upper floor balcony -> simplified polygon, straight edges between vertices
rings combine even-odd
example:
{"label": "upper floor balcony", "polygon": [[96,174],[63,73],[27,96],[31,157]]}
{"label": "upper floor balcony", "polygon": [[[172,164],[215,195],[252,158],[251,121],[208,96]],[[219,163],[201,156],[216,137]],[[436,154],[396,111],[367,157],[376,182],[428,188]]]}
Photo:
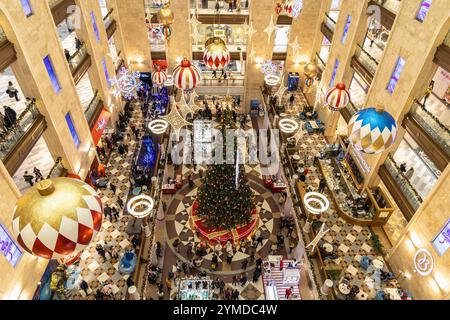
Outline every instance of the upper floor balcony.
{"label": "upper floor balcony", "polygon": [[411,183],[406,175],[402,171],[391,155],[389,155],[384,164],[380,168],[378,173],[381,179],[390,192],[407,221],[410,221],[414,214],[418,209],[423,201],[423,200],[415,188]]}
{"label": "upper floor balcony", "polygon": [[331,42],[333,37],[336,26],[336,20],[331,17],[328,13],[325,13],[325,18],[321,25],[321,31],[326,38],[327,38],[329,42]]}
{"label": "upper floor balcony", "polygon": [[405,117],[402,124],[408,132],[414,139],[417,143],[432,160],[440,171],[444,171],[450,160],[450,129],[445,125],[435,116],[424,107],[419,101],[415,100],[409,112]]}
{"label": "upper floor balcony", "polygon": [[114,15],[113,8],[111,8],[103,19],[106,30],[106,32],[109,40],[112,37],[117,29],[117,23],[114,17]]}
{"label": "upper floor balcony", "polygon": [[8,40],[4,31],[0,25],[0,72],[7,68],[10,65],[17,60],[17,55],[13,44]]}
{"label": "upper floor balcony", "polygon": [[401,1],[399,0],[370,0],[369,3],[368,13],[375,11],[370,9],[371,6],[375,6],[379,8],[381,16],[380,15],[381,24],[388,29],[391,30],[396,17],[400,9]]}
{"label": "upper floor balcony", "polygon": [[379,64],[379,60],[372,55],[362,46],[358,44],[358,50],[356,54],[352,57],[351,64],[353,68],[360,76],[366,84],[370,86],[372,82],[377,69]]}
{"label": "upper floor balcony", "polygon": [[224,1],[208,0],[190,0],[191,13],[201,16],[204,15],[221,15],[244,16],[248,16],[249,12],[249,7],[252,0],[245,0],[237,1],[236,6],[231,5],[231,6]]}
{"label": "upper floor balcony", "polygon": [[84,75],[88,70],[92,63],[91,58],[87,51],[86,45],[83,43],[77,50],[68,60],[69,66],[76,85],[81,80]]}
{"label": "upper floor balcony", "polygon": [[3,162],[6,168],[11,175],[18,169],[33,147],[39,139],[47,127],[47,124],[43,115],[41,115],[36,106],[35,100],[30,100],[26,108],[18,117],[13,114],[9,114],[3,131],[0,135],[0,158]]}
{"label": "upper floor balcony", "polygon": [[437,49],[434,57],[433,62],[450,72],[450,32],[448,32],[443,42]]}
{"label": "upper floor balcony", "polygon": [[92,99],[85,111],[85,116],[88,123],[91,129],[94,125],[100,114],[103,109],[103,102],[97,91],[96,91],[93,98]]}
{"label": "upper floor balcony", "polygon": [[74,12],[76,10],[71,10],[71,6],[76,6],[75,0],[48,0],[49,6],[51,10],[54,21],[56,25],[58,25],[62,22]]}

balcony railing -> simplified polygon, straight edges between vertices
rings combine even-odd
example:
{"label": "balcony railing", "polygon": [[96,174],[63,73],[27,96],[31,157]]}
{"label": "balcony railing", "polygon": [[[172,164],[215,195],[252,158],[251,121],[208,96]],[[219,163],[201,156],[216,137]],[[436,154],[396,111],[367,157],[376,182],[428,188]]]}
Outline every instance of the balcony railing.
{"label": "balcony railing", "polygon": [[68,62],[72,74],[76,71],[79,66],[84,60],[88,54],[87,49],[85,43],[83,43],[81,47],[70,57]]}
{"label": "balcony railing", "polygon": [[360,47],[360,52],[358,57],[357,58],[372,75],[372,76],[375,75],[377,69],[379,64],[379,61],[378,61],[365,50],[362,46],[358,44],[359,49]]}
{"label": "balcony railing", "polygon": [[4,159],[16,145],[19,141],[26,133],[36,120],[37,121],[40,117],[42,117],[36,107],[35,100],[31,100],[24,111],[18,117],[12,127],[8,129],[0,134],[0,159]]}
{"label": "balcony railing", "polygon": [[5,34],[3,29],[2,29],[0,25],[0,43],[7,40],[6,34]]}
{"label": "balcony railing", "polygon": [[397,185],[411,206],[415,211],[419,208],[423,200],[420,196],[417,191],[408,179],[406,178],[393,158],[392,155],[389,155],[384,164],[386,168],[391,176],[395,181]]}
{"label": "balcony railing", "polygon": [[450,131],[448,127],[441,123],[439,119],[426,109],[419,101],[415,100],[412,108],[410,114],[422,127],[433,139],[439,145],[450,155]]}
{"label": "balcony railing", "polygon": [[398,14],[400,8],[401,2],[400,0],[372,0],[377,3],[383,7],[396,15]]}
{"label": "balcony railing", "polygon": [[113,21],[114,19],[112,15],[113,13],[113,8],[111,8],[108,12],[106,16],[103,19],[105,26],[105,28],[108,28]]}
{"label": "balcony railing", "polygon": [[120,55],[121,55],[121,51],[120,50],[117,54],[116,58],[114,60],[114,65],[116,70],[116,74],[117,73],[123,64],[124,60],[123,59]]}
{"label": "balcony railing", "polygon": [[62,158],[60,157],[58,157],[55,162],[54,165],[49,172],[48,176],[47,174],[47,179],[54,178],[62,177],[66,176],[67,170],[63,165],[62,162]]}
{"label": "balcony railing", "polygon": [[327,13],[325,13],[326,18],[324,22],[329,28],[331,30],[334,32],[335,30],[336,25],[336,21]]}
{"label": "balcony railing", "polygon": [[85,111],[85,116],[88,122],[90,122],[95,113],[96,113],[97,107],[101,99],[98,93],[98,91],[96,91],[93,98],[92,99],[87,108]]}
{"label": "balcony railing", "polygon": [[324,71],[326,67],[326,62],[324,60],[320,55],[320,54],[316,52],[316,55],[319,67],[322,71]]}
{"label": "balcony railing", "polygon": [[212,87],[216,86],[225,87],[229,86],[234,87],[243,87],[244,85],[244,80],[243,78],[237,79],[232,79],[227,79],[226,80],[222,79],[202,79],[202,86],[208,86]]}
{"label": "balcony railing", "polygon": [[361,109],[356,106],[355,105],[351,100],[349,104],[348,104],[347,108],[349,111],[351,115],[353,115]]}

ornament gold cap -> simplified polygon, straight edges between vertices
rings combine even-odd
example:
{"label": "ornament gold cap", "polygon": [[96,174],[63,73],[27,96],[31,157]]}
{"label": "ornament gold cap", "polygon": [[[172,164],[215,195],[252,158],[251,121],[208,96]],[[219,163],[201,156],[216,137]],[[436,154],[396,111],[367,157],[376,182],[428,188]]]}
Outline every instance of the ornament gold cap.
{"label": "ornament gold cap", "polygon": [[37,185],[37,189],[40,195],[45,196],[47,196],[51,194],[56,190],[52,181],[48,179],[40,181]]}
{"label": "ornament gold cap", "polygon": [[385,111],[383,106],[379,104],[375,107],[375,110],[379,113],[383,113]]}

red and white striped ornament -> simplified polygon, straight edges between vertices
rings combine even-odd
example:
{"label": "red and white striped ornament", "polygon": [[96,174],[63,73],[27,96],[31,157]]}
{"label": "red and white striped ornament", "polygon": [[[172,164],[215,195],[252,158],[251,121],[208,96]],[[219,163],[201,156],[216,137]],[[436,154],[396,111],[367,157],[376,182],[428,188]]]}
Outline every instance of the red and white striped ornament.
{"label": "red and white striped ornament", "polygon": [[333,111],[338,111],[341,109],[345,108],[350,102],[350,94],[346,88],[345,84],[343,83],[339,83],[334,87],[329,90],[328,91],[325,96],[325,105]]}
{"label": "red and white striped ornament", "polygon": [[209,45],[206,49],[204,53],[203,60],[205,64],[209,69],[219,71],[223,70],[229,63],[231,58],[229,51],[223,43],[219,41],[215,41]]}
{"label": "red and white striped ornament", "polygon": [[191,91],[196,88],[201,80],[201,75],[199,70],[193,65],[191,63],[187,58],[184,58],[178,66],[174,69],[173,76],[174,84],[180,89],[186,91]]}
{"label": "red and white striped ornament", "polygon": [[168,78],[167,74],[163,71],[157,70],[159,71],[154,72],[152,76],[152,80],[153,84],[159,86],[163,86],[165,82]]}

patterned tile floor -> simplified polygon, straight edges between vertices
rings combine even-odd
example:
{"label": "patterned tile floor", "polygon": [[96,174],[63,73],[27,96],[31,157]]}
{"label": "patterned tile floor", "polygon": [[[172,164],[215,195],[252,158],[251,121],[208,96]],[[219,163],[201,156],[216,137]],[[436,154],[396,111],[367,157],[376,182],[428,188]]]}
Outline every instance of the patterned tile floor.
{"label": "patterned tile floor", "polygon": [[[339,265],[343,271],[341,275],[349,278],[352,285],[356,285],[369,296],[369,299],[374,298],[375,294],[374,287],[371,274],[361,268],[359,263],[361,256],[366,255],[373,259],[378,259],[384,262],[383,257],[376,253],[373,248],[370,240],[371,232],[368,227],[362,227],[353,225],[346,222],[337,214],[331,201],[331,205],[329,210],[321,216],[320,221],[326,223],[327,227],[331,229],[322,240],[334,245],[337,249],[338,260],[325,260],[325,265]],[[306,137],[300,145],[300,149],[299,153],[301,157],[310,157],[325,147],[325,139],[319,134],[311,134]],[[307,176],[306,185],[313,190],[317,190],[321,175],[320,171],[314,164],[309,167],[311,171]],[[389,283],[382,283],[381,288],[389,287],[393,288],[398,286],[395,280]],[[320,272],[315,270],[317,278],[320,278]],[[388,271],[385,264],[383,270]],[[328,194],[329,199],[332,196]]]}
{"label": "patterned tile floor", "polygon": [[[105,260],[98,255],[95,248],[97,244],[101,244],[115,248],[120,256],[130,244],[130,237],[126,231],[131,219],[129,215],[123,215],[121,211],[119,220],[112,222],[105,217],[100,231],[96,238],[82,254],[79,266],[81,269],[81,275],[88,284],[90,289],[87,298],[84,292],[80,291],[74,295],[72,299],[94,299],[94,295],[96,290],[101,288],[103,284],[109,281],[113,286],[114,299],[119,300],[124,298],[127,288],[126,281],[129,276],[122,274],[118,271],[119,259],[113,259]],[[126,203],[130,186],[129,179],[134,150],[137,146],[137,142],[132,134],[128,143],[129,151],[127,155],[121,155],[116,151],[112,151],[106,170],[106,174],[109,182],[113,183],[117,188],[117,193],[115,196],[109,188],[98,191],[104,205],[117,205],[117,198],[120,197]],[[133,116],[134,117],[129,121],[137,126],[143,125],[143,118],[139,107],[136,107]]]}

